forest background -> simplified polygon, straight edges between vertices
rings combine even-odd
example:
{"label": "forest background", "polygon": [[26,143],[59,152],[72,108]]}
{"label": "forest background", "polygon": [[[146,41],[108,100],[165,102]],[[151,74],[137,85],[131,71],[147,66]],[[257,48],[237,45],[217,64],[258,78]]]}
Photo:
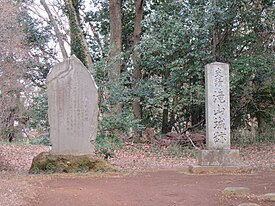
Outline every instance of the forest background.
{"label": "forest background", "polygon": [[77,56],[94,76],[99,89],[100,123],[97,141],[100,146],[108,148],[120,142],[127,137],[136,142],[148,141],[148,138],[160,139],[170,132],[182,135],[189,129],[194,133],[204,133],[205,125],[205,116],[204,66],[214,61],[224,62],[230,64],[230,91],[232,139],[237,143],[266,142],[274,142],[275,120],[275,0],[235,0],[231,1],[213,0],[176,1],[158,0],[90,0],[0,0],[0,138],[4,141],[14,141],[26,138],[33,142],[48,144],[49,130],[45,79],[49,71],[54,65],[73,54]]}

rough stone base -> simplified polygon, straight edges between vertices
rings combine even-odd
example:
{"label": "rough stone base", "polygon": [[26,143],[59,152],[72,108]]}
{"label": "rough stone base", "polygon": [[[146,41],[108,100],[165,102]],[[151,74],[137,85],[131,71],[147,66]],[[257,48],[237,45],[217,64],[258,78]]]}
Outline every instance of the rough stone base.
{"label": "rough stone base", "polygon": [[41,174],[62,173],[77,173],[96,172],[100,172],[115,171],[113,167],[107,162],[104,160],[93,157],[89,155],[53,155],[46,152],[42,152],[35,157],[33,159],[31,167],[29,171],[30,174],[36,174],[43,173]]}
{"label": "rough stone base", "polygon": [[189,168],[188,167],[190,173],[195,174],[251,174],[252,172],[252,168],[248,166],[243,165],[235,166],[206,166],[194,165],[190,165]]}
{"label": "rough stone base", "polygon": [[239,150],[233,149],[226,149],[222,150],[201,150],[199,153],[198,160],[198,164],[202,166],[236,166],[241,165],[241,162],[239,156]]}
{"label": "rough stone base", "polygon": [[238,197],[249,195],[250,193],[250,189],[246,187],[227,187],[223,190],[223,194],[226,195],[233,196],[231,195],[236,196],[240,196]]}
{"label": "rough stone base", "polygon": [[261,199],[265,201],[268,201],[275,202],[275,193],[267,193],[267,194],[259,196],[259,199]]}

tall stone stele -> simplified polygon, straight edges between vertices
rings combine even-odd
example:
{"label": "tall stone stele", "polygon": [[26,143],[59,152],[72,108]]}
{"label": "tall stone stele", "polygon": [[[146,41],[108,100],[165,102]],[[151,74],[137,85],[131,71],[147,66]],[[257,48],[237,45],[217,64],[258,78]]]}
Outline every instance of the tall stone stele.
{"label": "tall stone stele", "polygon": [[206,116],[206,150],[201,150],[199,154],[199,165],[206,166],[232,166],[240,164],[239,157],[239,150],[231,149],[230,146],[230,111],[229,78],[229,65],[224,63],[216,62],[205,65],[205,70],[206,100],[205,98]]}
{"label": "tall stone stele", "polygon": [[48,111],[50,127],[50,139],[52,146],[51,154],[72,155],[89,155],[94,153],[94,142],[96,137],[98,124],[98,93],[96,84],[92,76],[85,66],[81,62],[81,61],[74,56],[73,56],[56,65],[49,73],[47,77],[47,86],[48,104],[49,108]]}

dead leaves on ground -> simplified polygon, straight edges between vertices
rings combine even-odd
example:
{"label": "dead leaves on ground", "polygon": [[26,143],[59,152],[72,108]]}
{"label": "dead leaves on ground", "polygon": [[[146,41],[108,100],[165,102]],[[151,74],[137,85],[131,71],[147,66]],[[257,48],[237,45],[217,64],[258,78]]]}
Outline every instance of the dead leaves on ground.
{"label": "dead leaves on ground", "polygon": [[[173,169],[182,168],[192,164],[196,164],[196,160],[193,151],[187,148],[176,147],[176,145],[169,147],[155,147],[149,144],[127,144],[122,149],[113,151],[114,157],[109,159],[110,163],[119,169],[128,169],[138,171],[164,169]],[[0,146],[0,171],[7,171],[25,173],[29,170],[33,157],[42,152],[46,152],[50,149],[45,146],[28,145],[23,144],[23,145],[4,144]],[[245,148],[236,148],[240,150],[241,158],[243,159],[244,163],[253,167],[262,169],[269,168],[275,169],[275,144],[262,144],[260,145],[250,145]]]}

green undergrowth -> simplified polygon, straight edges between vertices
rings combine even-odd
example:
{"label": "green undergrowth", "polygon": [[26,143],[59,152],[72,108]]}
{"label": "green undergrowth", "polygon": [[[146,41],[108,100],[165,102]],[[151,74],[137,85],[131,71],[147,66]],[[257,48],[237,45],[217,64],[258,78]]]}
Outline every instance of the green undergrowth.
{"label": "green undergrowth", "polygon": [[158,156],[161,157],[161,156],[170,157],[177,157],[175,158],[184,157],[196,157],[198,151],[196,149],[186,146],[184,147],[176,143],[174,143],[166,147],[161,147],[157,145],[152,145],[151,149],[150,150]]}
{"label": "green undergrowth", "polygon": [[87,155],[81,155],[77,156],[71,155],[53,155],[46,152],[42,152],[33,159],[31,167],[29,171],[30,174],[38,174],[43,173],[41,174],[62,173],[76,173],[97,172],[101,172],[114,171],[113,167],[105,161],[101,159],[95,158],[91,156]]}
{"label": "green undergrowth", "polygon": [[20,139],[16,139],[11,142],[10,142],[6,140],[0,140],[0,145],[35,145],[48,146],[50,145],[50,141],[48,136],[38,136],[40,137],[28,138]]}
{"label": "green undergrowth", "polygon": [[29,145],[29,144],[28,140],[16,140],[11,142],[4,140],[0,140],[0,145]]}
{"label": "green undergrowth", "polygon": [[258,145],[263,144],[261,145],[268,144],[274,144],[275,142],[275,127],[268,127],[263,129],[260,131],[256,131],[258,130],[252,131],[247,129],[233,130],[231,134],[231,144],[235,146],[241,147],[245,147],[249,145]]}
{"label": "green undergrowth", "polygon": [[101,134],[97,136],[96,141],[95,149],[97,154],[105,159],[114,158],[115,156],[114,150],[121,150],[125,144],[124,143],[121,138],[118,137],[114,135],[103,135]]}
{"label": "green undergrowth", "polygon": [[29,141],[30,144],[37,145],[49,146],[50,144],[50,140],[48,135],[42,135],[44,136],[34,137],[36,138],[31,138]]}

